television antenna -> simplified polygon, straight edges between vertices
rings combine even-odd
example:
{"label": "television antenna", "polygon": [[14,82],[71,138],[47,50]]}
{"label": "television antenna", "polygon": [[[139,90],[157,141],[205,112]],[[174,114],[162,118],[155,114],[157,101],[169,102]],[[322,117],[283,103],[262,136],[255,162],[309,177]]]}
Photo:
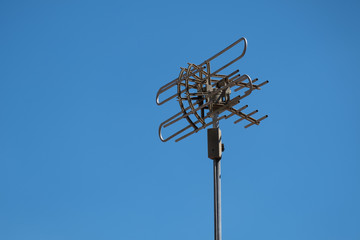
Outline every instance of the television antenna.
{"label": "television antenna", "polygon": [[[156,97],[156,101],[157,105],[161,105],[175,98],[177,98],[181,111],[171,117],[160,124],[159,129],[159,136],[161,141],[165,142],[176,137],[175,142],[177,142],[212,125],[207,131],[208,145],[208,157],[213,160],[214,190],[214,240],[221,240],[221,166],[220,162],[224,148],[222,142],[219,121],[223,119],[227,119],[233,116],[240,117],[234,123],[244,120],[249,121],[245,128],[255,125],[259,125],[261,121],[268,117],[267,115],[256,119],[251,116],[258,112],[258,110],[247,113],[242,112],[249,106],[245,105],[237,109],[233,108],[244,98],[248,96],[255,90],[260,90],[262,86],[269,82],[265,81],[257,85],[253,84],[259,79],[252,79],[246,74],[240,75],[238,69],[229,73],[224,73],[225,70],[239,60],[245,55],[247,47],[247,40],[242,37],[218,53],[198,65],[189,62],[187,68],[181,68],[179,77],[161,87],[158,91]],[[225,64],[213,71],[212,68],[221,55],[243,42],[243,49],[241,54]],[[181,120],[186,120],[187,124],[186,126],[164,138],[162,134],[162,130],[179,122]],[[160,100],[160,95],[165,93],[170,94],[164,100]],[[231,99],[231,91],[241,93]]]}

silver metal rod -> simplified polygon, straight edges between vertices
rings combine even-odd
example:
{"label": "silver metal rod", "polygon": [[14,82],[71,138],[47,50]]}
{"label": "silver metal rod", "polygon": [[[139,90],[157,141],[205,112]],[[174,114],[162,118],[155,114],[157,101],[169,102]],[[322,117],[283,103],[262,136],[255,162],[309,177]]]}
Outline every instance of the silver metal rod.
{"label": "silver metal rod", "polygon": [[231,114],[226,116],[225,119],[227,119],[231,117],[236,114],[238,115],[240,112],[248,107],[248,105],[246,105],[237,110],[232,108],[229,108],[229,111],[233,112]]}
{"label": "silver metal rod", "polygon": [[258,85],[258,87],[260,87],[270,82],[268,80]]}
{"label": "silver metal rod", "polygon": [[235,123],[235,124],[245,119],[256,124],[257,121],[255,121],[257,120],[251,117],[250,116],[258,112],[258,110],[256,110],[248,114],[240,114],[243,115],[241,118],[233,122]]}
{"label": "silver metal rod", "polygon": [[[220,159],[216,159],[218,160],[213,160],[213,170],[214,190],[214,240],[221,240],[221,231],[221,180],[221,164]],[[219,128],[219,121],[218,114],[213,115],[213,127],[215,128]]]}
{"label": "silver metal rod", "polygon": [[220,240],[222,239],[221,214],[221,161],[220,159],[218,160],[213,160],[213,167],[214,187],[214,239],[216,240]]}

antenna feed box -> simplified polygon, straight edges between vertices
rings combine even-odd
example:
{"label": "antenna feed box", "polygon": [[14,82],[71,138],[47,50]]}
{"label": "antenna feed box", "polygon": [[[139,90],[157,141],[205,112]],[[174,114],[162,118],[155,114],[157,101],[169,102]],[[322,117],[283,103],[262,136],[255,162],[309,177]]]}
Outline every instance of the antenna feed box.
{"label": "antenna feed box", "polygon": [[222,156],[222,153],[224,149],[221,139],[221,130],[218,128],[210,128],[207,130],[208,142],[208,157],[213,160],[220,160]]}

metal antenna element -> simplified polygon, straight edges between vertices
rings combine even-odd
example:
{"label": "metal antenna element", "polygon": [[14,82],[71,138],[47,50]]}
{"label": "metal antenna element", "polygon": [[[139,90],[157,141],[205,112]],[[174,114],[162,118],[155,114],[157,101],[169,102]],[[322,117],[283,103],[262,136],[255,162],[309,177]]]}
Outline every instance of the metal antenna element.
{"label": "metal antenna element", "polygon": [[[240,118],[234,121],[235,124],[243,120],[250,122],[244,127],[247,128],[253,125],[259,125],[261,121],[268,117],[267,115],[261,117],[257,119],[252,117],[258,110],[247,113],[242,112],[249,106],[244,105],[237,109],[234,107],[244,98],[248,96],[255,90],[258,90],[269,81],[265,81],[257,85],[253,84],[259,79],[252,79],[246,74],[240,75],[239,70],[224,72],[232,65],[239,60],[245,55],[247,48],[247,39],[241,38],[236,41],[218,53],[198,65],[189,63],[187,67],[181,69],[179,77],[159,88],[156,97],[156,104],[161,105],[175,98],[176,98],[180,106],[180,112],[174,115],[160,124],[159,129],[159,138],[164,142],[176,137],[175,141],[177,142],[212,125],[208,130],[208,157],[213,160],[214,192],[214,220],[215,240],[221,240],[221,167],[220,162],[224,148],[221,138],[221,132],[219,126],[219,121],[223,119],[227,119],[235,115]],[[221,64],[216,70],[212,69],[221,56],[240,43],[244,43],[242,53],[231,60]],[[164,138],[162,134],[163,129],[180,122],[184,119],[186,124]],[[240,93],[237,96],[231,97],[231,91]],[[167,95],[164,100],[160,100],[160,95]]]}

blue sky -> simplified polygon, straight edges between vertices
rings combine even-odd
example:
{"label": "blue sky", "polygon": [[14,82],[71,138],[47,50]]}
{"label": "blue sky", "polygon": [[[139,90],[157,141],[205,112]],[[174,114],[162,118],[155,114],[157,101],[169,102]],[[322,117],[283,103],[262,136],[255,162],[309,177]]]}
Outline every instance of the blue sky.
{"label": "blue sky", "polygon": [[351,240],[360,239],[360,127],[359,70],[360,64],[359,3],[355,1],[76,1],[1,1],[0,9],[0,239],[8,240],[97,239],[213,239],[212,161],[207,159],[206,132],[200,132],[178,143],[172,142],[162,143],[157,136],[158,125],[179,110],[174,102],[158,107],[154,102],[157,89],[178,76],[180,68],[186,66],[187,62],[199,63],[239,38],[246,37],[249,43],[246,55],[237,65],[241,72],[271,83],[243,101],[250,107],[270,116],[259,126],[246,129],[227,120],[220,124],[226,149],[222,162],[223,239],[294,239],[304,240],[332,239]]}

